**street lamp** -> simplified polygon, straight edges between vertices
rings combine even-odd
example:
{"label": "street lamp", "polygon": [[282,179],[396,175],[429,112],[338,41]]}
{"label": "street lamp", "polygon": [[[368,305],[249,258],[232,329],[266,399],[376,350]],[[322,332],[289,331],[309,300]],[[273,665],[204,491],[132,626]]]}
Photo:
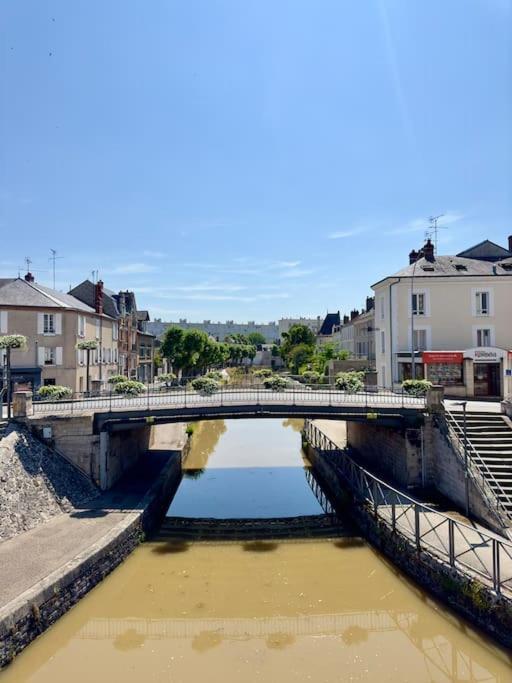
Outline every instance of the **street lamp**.
{"label": "street lamp", "polygon": [[463,411],[463,434],[464,456],[465,482],[465,499],[466,517],[469,517],[469,481],[468,458],[468,450],[467,427],[467,414],[466,410],[467,406],[467,401],[463,401],[452,404],[454,405],[461,406]]}

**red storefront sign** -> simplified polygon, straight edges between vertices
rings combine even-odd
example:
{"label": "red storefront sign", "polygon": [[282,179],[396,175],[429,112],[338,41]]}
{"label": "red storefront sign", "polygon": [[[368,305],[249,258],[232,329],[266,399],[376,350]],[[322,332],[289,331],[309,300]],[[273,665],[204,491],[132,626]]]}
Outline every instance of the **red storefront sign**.
{"label": "red storefront sign", "polygon": [[463,352],[444,352],[440,351],[438,352],[423,352],[422,355],[423,362],[426,364],[432,364],[436,363],[447,364],[463,364]]}

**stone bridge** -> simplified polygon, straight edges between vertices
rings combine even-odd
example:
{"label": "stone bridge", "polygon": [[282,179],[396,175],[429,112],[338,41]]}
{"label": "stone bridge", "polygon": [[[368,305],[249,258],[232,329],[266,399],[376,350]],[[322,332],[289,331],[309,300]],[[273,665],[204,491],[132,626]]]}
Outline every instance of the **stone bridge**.
{"label": "stone bridge", "polygon": [[274,391],[262,388],[225,388],[211,395],[204,395],[185,389],[176,389],[158,393],[152,392],[133,397],[122,397],[114,395],[59,401],[39,401],[32,403],[29,395],[21,393],[15,396],[14,413],[17,419],[24,419],[33,430],[104,489],[110,488],[120,477],[151,446],[152,432],[158,425],[175,422],[186,423],[204,419],[291,418],[331,419],[363,423],[402,430],[421,428],[427,408],[440,404],[441,397],[434,391],[425,399],[386,391],[365,391],[352,394],[325,388],[316,390],[303,386],[282,391]]}

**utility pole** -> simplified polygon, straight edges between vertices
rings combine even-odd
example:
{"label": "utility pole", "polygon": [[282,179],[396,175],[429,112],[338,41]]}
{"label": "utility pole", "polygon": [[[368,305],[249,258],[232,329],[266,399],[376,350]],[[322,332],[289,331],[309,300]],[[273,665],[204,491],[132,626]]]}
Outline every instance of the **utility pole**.
{"label": "utility pole", "polygon": [[444,213],[436,216],[429,216],[429,220],[434,238],[434,248],[436,256],[438,252],[438,229],[447,229],[443,226],[438,226],[438,219],[444,216]]}
{"label": "utility pole", "polygon": [[56,260],[59,259],[64,258],[60,256],[57,256],[57,251],[54,249],[50,249],[51,255],[48,259],[52,262],[53,280],[53,288],[55,291],[56,283]]}

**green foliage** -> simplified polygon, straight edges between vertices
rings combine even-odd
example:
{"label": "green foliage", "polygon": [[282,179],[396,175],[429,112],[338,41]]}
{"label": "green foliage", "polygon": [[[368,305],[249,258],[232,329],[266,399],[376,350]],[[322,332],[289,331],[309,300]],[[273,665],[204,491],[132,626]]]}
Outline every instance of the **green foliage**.
{"label": "green foliage", "polygon": [[281,376],[276,375],[271,377],[265,378],[263,382],[265,388],[270,389],[274,391],[283,391],[288,388],[290,384],[288,380]]}
{"label": "green foliage", "polygon": [[76,345],[76,349],[81,350],[94,350],[98,348],[98,341],[96,340],[85,340],[78,342]]}
{"label": "green foliage", "polygon": [[301,373],[306,383],[311,384],[318,384],[321,380],[322,376],[319,372],[311,370],[306,370]]}
{"label": "green foliage", "polygon": [[281,347],[292,347],[301,344],[305,344],[309,346],[314,346],[316,342],[316,338],[314,333],[306,325],[296,324],[290,327],[289,331],[282,334],[283,340]]}
{"label": "green foliage", "polygon": [[287,356],[287,365],[294,374],[298,374],[301,368],[311,362],[314,354],[314,347],[311,346],[304,343],[301,343],[291,348]]}
{"label": "green foliage", "polygon": [[124,382],[128,380],[128,377],[124,375],[116,374],[118,375],[112,375],[112,376],[108,378],[108,383],[111,384],[117,384],[121,382]]}
{"label": "green foliage", "polygon": [[196,391],[202,395],[211,395],[215,393],[219,390],[220,386],[219,382],[212,378],[208,377],[201,377],[194,379],[191,383],[192,388]]}
{"label": "green foliage", "polygon": [[253,375],[254,377],[263,378],[271,377],[273,375],[273,371],[271,369],[267,368],[262,368],[253,371]]}
{"label": "green foliage", "polygon": [[244,335],[240,333],[234,333],[227,336],[226,336],[225,340],[228,344],[232,344],[245,345],[249,343],[248,338]]}
{"label": "green foliage", "polygon": [[163,359],[161,354],[159,350],[155,351],[153,359],[153,364],[156,372],[159,368],[163,367]]}
{"label": "green foliage", "polygon": [[57,385],[46,385],[40,387],[37,392],[37,394],[40,398],[45,399],[61,400],[71,397],[73,393],[71,388],[65,386]]}
{"label": "green foliage", "polygon": [[197,427],[197,423],[193,423],[195,422],[188,424],[185,431],[188,436],[192,436],[192,434],[196,431]]}
{"label": "green foliage", "polygon": [[15,334],[11,335],[0,336],[0,349],[18,349],[23,350],[27,348],[27,338],[22,335]]}
{"label": "green foliage", "polygon": [[175,381],[177,378],[175,374],[173,373],[163,373],[155,378],[155,381],[159,383],[164,384],[167,386],[171,386]]}
{"label": "green foliage", "polygon": [[274,357],[279,357],[280,355],[280,348],[277,344],[273,344],[271,348],[271,356]]}
{"label": "green foliage", "polygon": [[416,379],[414,380],[411,379],[402,381],[402,387],[404,392],[412,396],[418,397],[422,397],[426,395],[428,389],[432,387],[432,383],[430,381],[422,379]]}
{"label": "green foliage", "polygon": [[[170,327],[166,332],[161,348],[162,355],[170,361],[173,369],[180,370],[187,374],[208,369],[212,367],[222,367],[230,360],[240,361],[245,357],[249,357],[249,350],[255,348],[240,344],[229,344],[217,342],[209,337],[204,331],[193,329],[184,331],[176,327]],[[236,352],[231,350],[236,346]]]}
{"label": "green foliage", "polygon": [[335,381],[335,385],[337,389],[345,391],[348,393],[355,393],[364,389],[364,372],[356,371],[350,371],[348,372],[342,372],[338,373]]}
{"label": "green foliage", "polygon": [[205,377],[213,379],[218,382],[222,382],[223,378],[222,372],[218,370],[211,370],[206,373]]}
{"label": "green foliage", "polygon": [[266,339],[265,339],[264,335],[259,332],[252,332],[247,335],[247,337],[248,343],[254,346],[262,345],[266,343]]}
{"label": "green foliage", "polygon": [[140,394],[144,392],[145,388],[144,384],[135,380],[126,380],[118,382],[114,385],[114,389],[115,393],[124,395],[129,396],[135,396]]}

